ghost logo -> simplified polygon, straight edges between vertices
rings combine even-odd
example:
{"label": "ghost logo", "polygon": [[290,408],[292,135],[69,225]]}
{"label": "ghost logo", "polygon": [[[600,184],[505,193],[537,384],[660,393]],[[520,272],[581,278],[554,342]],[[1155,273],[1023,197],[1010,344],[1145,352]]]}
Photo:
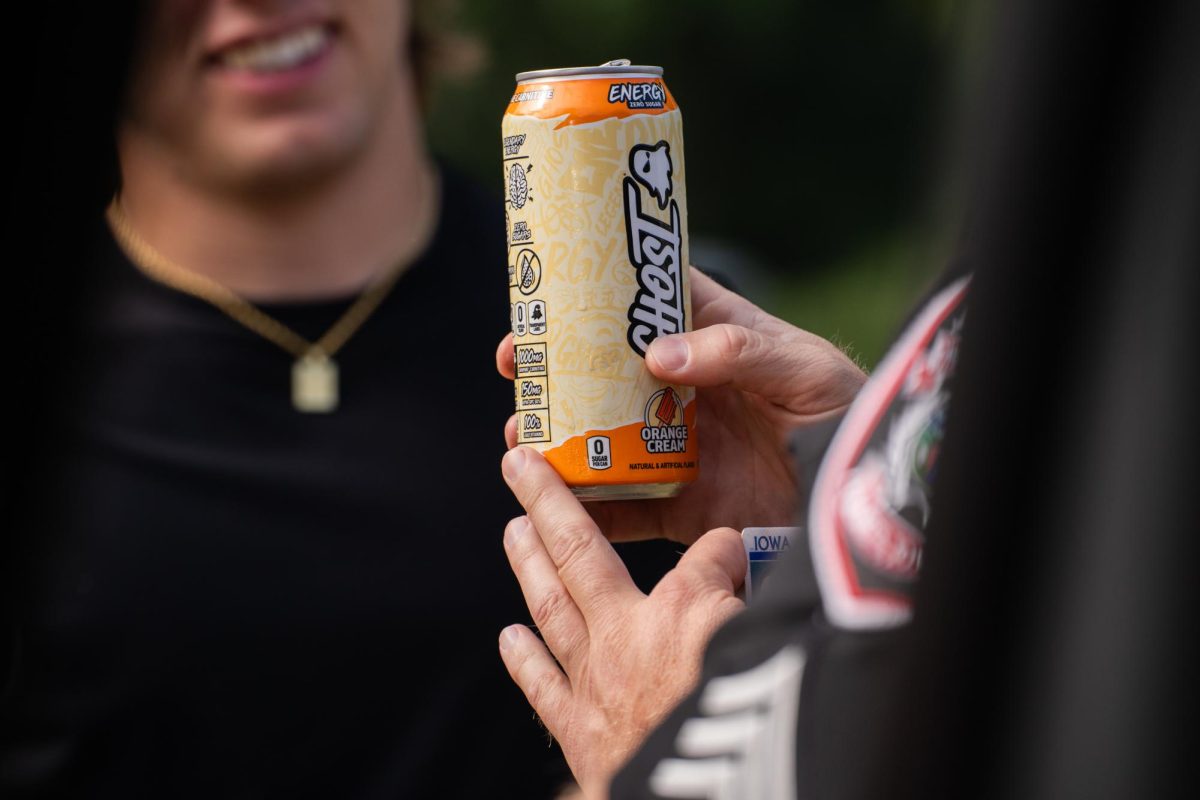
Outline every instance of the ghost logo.
{"label": "ghost logo", "polygon": [[[671,198],[673,169],[668,142],[660,141],[652,146],[634,145],[629,154],[629,175],[623,181],[625,214],[629,259],[635,270],[639,289],[628,311],[627,340],[633,350],[643,357],[650,343],[659,336],[682,332],[685,328],[685,310],[682,289],[682,225],[677,201]],[[659,209],[669,209],[669,224],[643,212],[640,184],[657,198]]]}
{"label": "ghost logo", "polygon": [[660,141],[655,146],[635,145],[630,153],[630,170],[633,177],[657,198],[659,208],[665,210],[673,189],[672,182],[673,171],[669,145],[666,141]]}

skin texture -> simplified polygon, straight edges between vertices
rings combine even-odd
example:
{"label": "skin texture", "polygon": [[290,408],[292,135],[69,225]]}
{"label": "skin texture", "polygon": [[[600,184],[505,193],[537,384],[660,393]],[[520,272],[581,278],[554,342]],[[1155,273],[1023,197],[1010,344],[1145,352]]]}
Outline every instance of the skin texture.
{"label": "skin texture", "polygon": [[[744,606],[735,595],[745,576],[746,560],[738,529],[753,524],[791,523],[798,499],[785,444],[789,431],[843,410],[866,377],[836,346],[768,315],[699,273],[693,272],[693,307],[697,330],[655,341],[647,355],[646,364],[659,378],[698,386],[702,477],[674,500],[582,505],[544,458],[530,447],[513,447],[516,427],[511,419],[505,432],[510,448],[501,465],[504,478],[527,513],[507,526],[503,544],[541,638],[524,625],[511,625],[500,634],[500,653],[508,670],[561,748],[586,797],[603,798],[612,776],[653,728],[696,684],[704,650],[713,632]],[[637,589],[609,540],[663,535],[691,545],[675,568],[646,596]],[[504,376],[512,378],[512,343],[508,336],[497,350],[497,365]],[[673,355],[670,340],[686,347]]]}
{"label": "skin texture", "polygon": [[[214,279],[250,299],[283,301],[351,294],[414,249],[413,238],[430,226],[421,223],[433,197],[433,174],[422,138],[413,69],[407,51],[410,9],[404,0],[166,0],[150,3],[118,132],[122,206],[138,234],[176,264]],[[223,62],[222,57],[245,42],[260,41],[316,23],[332,33],[328,50],[306,67],[264,81],[263,74]]]}
{"label": "skin texture", "polygon": [[[797,481],[787,449],[787,437],[794,429],[843,412],[867,377],[840,349],[823,339],[773,317],[692,268],[693,317],[696,331],[656,339],[647,352],[646,365],[654,375],[672,383],[697,386],[700,478],[674,498],[663,500],[593,503],[587,508],[606,535],[615,541],[665,537],[689,545],[704,531],[717,526],[786,525],[794,521],[798,500]],[[514,377],[512,336],[503,338],[496,353],[498,371],[506,378]],[[506,425],[505,436],[510,448],[516,445],[515,415]],[[685,352],[669,360],[680,345]]]}
{"label": "skin texture", "polygon": [[648,596],[639,592],[607,538],[538,452],[519,446],[504,456],[504,477],[528,513],[506,526],[504,547],[543,641],[524,625],[511,625],[500,634],[500,651],[508,671],[560,745],[578,783],[587,797],[603,797],[611,776],[648,732],[694,686],[699,674],[703,649],[716,628],[744,607],[735,595],[747,567],[739,533],[728,528],[715,530],[699,538]]}

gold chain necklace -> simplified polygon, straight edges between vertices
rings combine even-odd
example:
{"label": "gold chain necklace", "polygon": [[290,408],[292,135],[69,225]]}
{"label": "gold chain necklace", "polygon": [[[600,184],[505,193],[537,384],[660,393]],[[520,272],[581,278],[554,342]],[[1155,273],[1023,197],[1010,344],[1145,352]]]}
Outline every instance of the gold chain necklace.
{"label": "gold chain necklace", "polygon": [[120,204],[119,198],[114,198],[107,209],[107,220],[118,243],[136,267],[152,279],[171,288],[208,302],[245,327],[274,343],[295,357],[292,373],[292,403],[298,411],[309,413],[328,413],[337,409],[339,401],[338,367],[333,357],[359,329],[386,297],[429,234],[435,219],[433,211],[438,206],[438,187],[436,178],[431,181],[424,212],[407,250],[393,267],[365,290],[337,321],[315,342],[311,342],[218,282],[173,263],[141,238],[132,227]]}

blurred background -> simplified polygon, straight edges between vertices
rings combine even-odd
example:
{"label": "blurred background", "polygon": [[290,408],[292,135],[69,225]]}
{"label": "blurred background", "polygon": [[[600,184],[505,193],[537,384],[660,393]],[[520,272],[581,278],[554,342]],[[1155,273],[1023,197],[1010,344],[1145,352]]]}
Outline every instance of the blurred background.
{"label": "blurred background", "polygon": [[689,230],[694,264],[725,273],[744,294],[777,315],[839,343],[868,368],[875,366],[906,312],[952,255],[961,216],[961,176],[951,169],[957,136],[954,129],[980,61],[985,23],[975,5],[954,0],[740,0],[736,3],[713,0],[528,0],[516,5],[477,0],[460,0],[455,5],[431,7],[468,40],[431,99],[430,139],[437,153],[500,193],[499,125],[518,70],[598,64],[617,57],[659,66],[683,113],[688,171]]}

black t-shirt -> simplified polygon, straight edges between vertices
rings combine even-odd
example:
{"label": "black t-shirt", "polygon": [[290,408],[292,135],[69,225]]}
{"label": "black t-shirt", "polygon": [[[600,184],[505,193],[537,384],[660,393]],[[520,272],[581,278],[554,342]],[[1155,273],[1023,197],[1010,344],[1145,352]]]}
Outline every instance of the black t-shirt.
{"label": "black t-shirt", "polygon": [[[528,618],[501,548],[502,527],[519,509],[499,478],[503,423],[512,410],[511,387],[494,373],[493,352],[507,320],[499,204],[447,173],[439,227],[432,244],[339,354],[341,407],[330,415],[299,414],[290,403],[291,356],[206,303],[157,284],[139,272],[98,227],[90,311],[60,429],[63,452],[27,541],[38,545],[13,638],[13,669],[0,706],[0,795],[154,797],[547,797],[566,775],[496,655],[496,636],[504,625]],[[354,299],[263,307],[268,313],[315,341]]]}

